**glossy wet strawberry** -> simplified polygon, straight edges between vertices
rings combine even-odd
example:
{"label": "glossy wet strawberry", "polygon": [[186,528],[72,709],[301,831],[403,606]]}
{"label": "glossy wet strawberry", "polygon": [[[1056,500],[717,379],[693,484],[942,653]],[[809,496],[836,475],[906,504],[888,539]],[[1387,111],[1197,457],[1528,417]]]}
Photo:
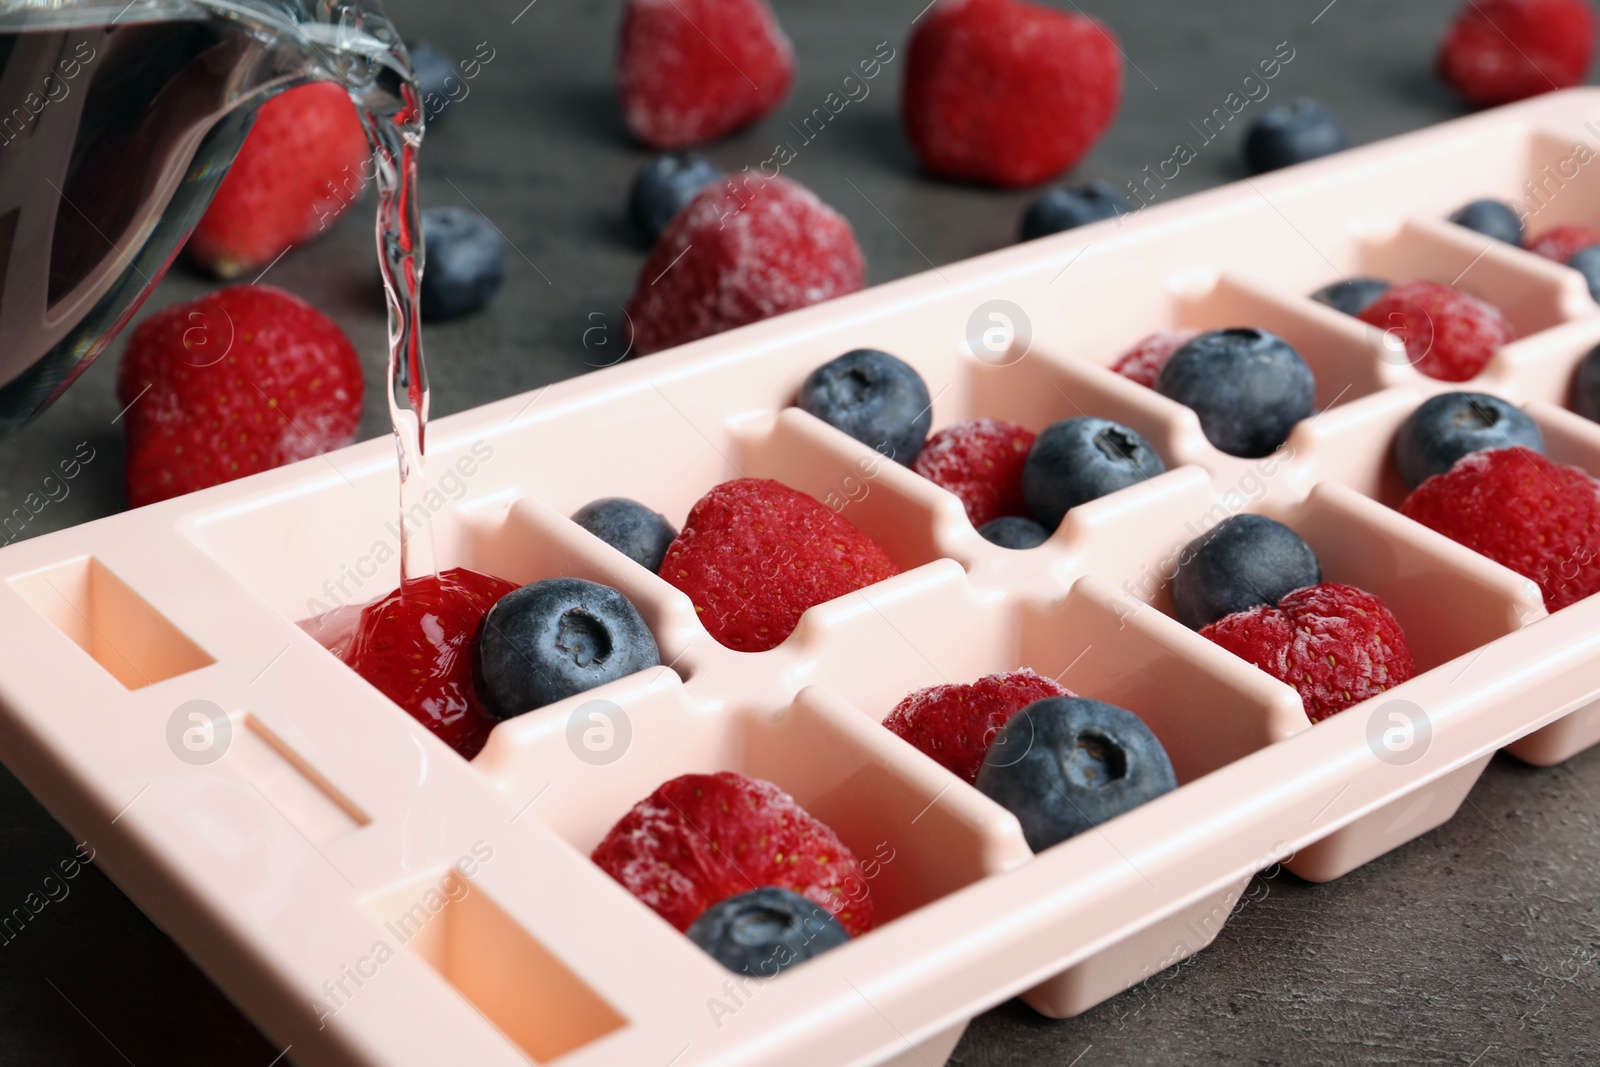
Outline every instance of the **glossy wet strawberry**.
{"label": "glossy wet strawberry", "polygon": [[472,647],[484,616],[500,597],[518,588],[511,583],[464,568],[451,568],[435,576],[414,579],[362,610],[355,634],[343,658],[350,667],[468,760],[483,748],[494,722],[483,708],[474,690]]}

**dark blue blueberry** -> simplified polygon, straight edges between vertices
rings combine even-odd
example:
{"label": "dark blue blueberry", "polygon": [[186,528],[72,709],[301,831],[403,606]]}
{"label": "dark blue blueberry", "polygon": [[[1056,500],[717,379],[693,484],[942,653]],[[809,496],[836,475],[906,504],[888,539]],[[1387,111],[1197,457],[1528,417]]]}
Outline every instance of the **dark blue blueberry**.
{"label": "dark blue blueberry", "polygon": [[1037,852],[1099,825],[1177,788],[1174,770],[1159,740],[1135,714],[1114,705],[1082,697],[1050,697],[1030,704],[1012,717],[993,739],[975,781],[978,789],[1017,816],[1029,846]]}
{"label": "dark blue blueberry", "polygon": [[489,220],[473,211],[456,207],[427,208],[422,214],[425,259],[420,288],[420,310],[424,320],[434,321],[459,317],[481,308],[496,294],[503,280],[505,267],[503,238]]}
{"label": "dark blue blueberry", "polygon": [[978,533],[989,542],[1006,549],[1023,550],[1034,548],[1044,543],[1050,537],[1051,531],[1033,519],[1017,516],[1006,516],[992,520],[978,528]]}
{"label": "dark blue blueberry", "polygon": [[1414,489],[1429,477],[1448,471],[1461,456],[1487,449],[1521,446],[1543,454],[1544,444],[1540,427],[1522,410],[1497,397],[1480,393],[1448,392],[1434,396],[1419,406],[1401,426],[1394,441],[1394,455],[1399,472],[1407,488]]}
{"label": "dark blue blueberry", "polygon": [[1524,233],[1522,224],[1513,208],[1505,202],[1492,199],[1479,199],[1465,205],[1449,216],[1449,221],[1466,228],[1520,248],[1523,243]]}
{"label": "dark blue blueberry", "polygon": [[781,971],[849,941],[849,935],[827,909],[786,888],[759,888],[723,900],[704,911],[686,930],[687,937],[730,971],[759,978],[772,978]]}
{"label": "dark blue blueberry", "polygon": [[1344,149],[1348,144],[1344,128],[1326,107],[1312,99],[1298,98],[1270,107],[1251,127],[1245,143],[1245,157],[1250,170],[1258,174],[1329,155]]}
{"label": "dark blue blueberry", "polygon": [[1021,223],[1019,240],[1027,241],[1128,213],[1131,209],[1125,197],[1108,182],[1098,180],[1074,187],[1054,187],[1043,192],[1032,201]]}
{"label": "dark blue blueberry", "polygon": [[661,663],[653,635],[632,603],[616,589],[586,580],[562,577],[540,580],[506,594],[486,614],[476,646],[476,684],[487,711],[502,721]]}
{"label": "dark blue blueberry", "polygon": [[662,154],[647,162],[636,175],[629,194],[628,213],[631,223],[648,244],[653,245],[675,216],[707,186],[723,177],[723,171],[705,156],[692,152]]}
{"label": "dark blue blueberry", "polygon": [[662,561],[677,532],[664,516],[631,499],[610,496],[585,505],[572,515],[573,521],[637,563],[653,572],[658,572]]}
{"label": "dark blue blueberry", "polygon": [[1053,532],[1069,509],[1165,472],[1164,463],[1150,444],[1137,432],[1109,420],[1084,416],[1056,422],[1045,428],[1035,439],[1024,465],[1021,482],[1024,500],[1039,522]]}
{"label": "dark blue blueberry", "polygon": [[1577,251],[1566,260],[1566,265],[1578,271],[1584,276],[1592,299],[1600,303],[1600,245],[1591,245]]}
{"label": "dark blue blueberry", "polygon": [[1587,353],[1578,366],[1573,385],[1573,410],[1584,417],[1600,423],[1600,344]]}
{"label": "dark blue blueberry", "polygon": [[1220,450],[1234,456],[1257,458],[1268,455],[1284,443],[1295,424],[1312,413],[1315,391],[1313,373],[1298,352],[1282,338],[1266,331],[1246,327],[1205,332],[1179,348],[1157,374],[1156,391],[1195,410],[1208,441]]}
{"label": "dark blue blueberry", "polygon": [[455,63],[437,45],[423,39],[407,47],[416,81],[416,86],[427,123],[435,123],[464,92],[465,82]]}
{"label": "dark blue blueberry", "polygon": [[1181,550],[1172,584],[1173,609],[1180,622],[1197,630],[1229,614],[1266,604],[1275,604],[1288,592],[1321,582],[1320,565],[1313,551],[1292,529],[1267,517],[1254,514],[1241,514],[1226,519]]}
{"label": "dark blue blueberry", "polygon": [[921,450],[931,425],[931,401],[925,382],[913,368],[893,355],[870,349],[855,349],[815,369],[800,387],[796,406],[906,466],[911,464]]}
{"label": "dark blue blueberry", "polygon": [[1330,284],[1311,294],[1312,299],[1351,316],[1357,316],[1374,302],[1390,287],[1390,283],[1384,280],[1372,278],[1352,278]]}

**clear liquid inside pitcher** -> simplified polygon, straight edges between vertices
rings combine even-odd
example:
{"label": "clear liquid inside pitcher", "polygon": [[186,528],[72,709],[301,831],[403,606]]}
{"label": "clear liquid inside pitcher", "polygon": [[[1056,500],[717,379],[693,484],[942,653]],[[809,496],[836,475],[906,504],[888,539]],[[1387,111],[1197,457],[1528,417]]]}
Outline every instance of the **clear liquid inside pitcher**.
{"label": "clear liquid inside pitcher", "polygon": [[0,0],[0,440],[17,431],[55,399],[114,337],[160,278],[201,215],[242,143],[257,106],[279,91],[316,79],[344,83],[362,110],[380,116],[405,112],[409,63],[394,29],[373,0],[135,0],[131,3]]}

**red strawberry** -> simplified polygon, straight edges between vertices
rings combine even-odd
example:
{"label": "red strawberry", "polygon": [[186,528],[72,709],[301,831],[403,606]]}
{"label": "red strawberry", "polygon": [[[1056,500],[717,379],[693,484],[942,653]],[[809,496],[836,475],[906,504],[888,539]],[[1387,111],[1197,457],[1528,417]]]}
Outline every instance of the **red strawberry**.
{"label": "red strawberry", "polygon": [[1200,634],[1298,690],[1308,717],[1316,723],[1407,680],[1416,673],[1413,658],[1398,622],[1378,597],[1352,586],[1324,582],[1289,592],[1273,606],[1263,605],[1223,617],[1200,630]]}
{"label": "red strawberry", "polygon": [[1600,243],[1600,231],[1581,224],[1565,224],[1552,227],[1527,242],[1527,250],[1564,264],[1576,252],[1586,247]]}
{"label": "red strawberry", "polygon": [[126,482],[129,504],[136,507],[222,483],[341,447],[353,438],[360,416],[363,387],[361,368],[354,347],[332,321],[298,298],[270,286],[235,286],[156,312],[137,327],[118,366],[117,397],[126,410]]}
{"label": "red strawberry", "polygon": [[767,886],[789,889],[828,909],[851,936],[859,936],[873,926],[872,906],[857,860],[836,835],[772,783],[725,771],[713,775],[687,774],[664,783],[617,822],[591,854],[597,865],[680,931],[686,930],[707,908],[729,897]]}
{"label": "red strawberry", "polygon": [[634,351],[644,355],[862,289],[865,282],[865,264],[849,223],[802,185],[781,177],[766,181],[752,176],[711,185],[679,212],[655,245],[639,277],[626,311],[634,327]]}
{"label": "red strawberry", "polygon": [[971,684],[944,684],[916,691],[903,698],[882,724],[968,783],[974,783],[993,737],[1018,711],[1035,701],[1049,697],[1076,695],[1061,685],[1028,669],[988,675]]}
{"label": "red strawberry", "polygon": [[752,652],[770,650],[789,636],[806,609],[899,573],[896,565],[876,542],[811,497],[770,479],[741,479],[717,485],[694,505],[680,534],[669,547],[659,574],[690,597],[707,632],[726,647]]}
{"label": "red strawberry", "polygon": [[1190,329],[1156,331],[1146,336],[1125,352],[1112,364],[1111,370],[1149,388],[1153,388],[1160,370],[1175,351],[1198,335],[1201,331]]}
{"label": "red strawberry", "polygon": [[1600,483],[1580,468],[1559,464],[1530,449],[1519,447],[1476,452],[1459,459],[1448,472],[1427,479],[1406,497],[1400,512],[1540,584],[1548,611],[1557,611],[1600,590]]}
{"label": "red strawberry", "polygon": [[1590,0],[1470,0],[1460,10],[1441,45],[1436,62],[1440,77],[1468,102],[1477,106],[1491,106],[1581,84],[1588,69],[1595,46],[1596,22]]}
{"label": "red strawberry", "polygon": [[1021,490],[1021,472],[1036,434],[1019,425],[991,418],[979,418],[960,421],[931,435],[915,459],[912,470],[961,498],[970,523],[976,528],[998,517],[1029,515]]}
{"label": "red strawberry", "polygon": [[795,74],[794,51],[765,0],[628,0],[622,24],[617,79],[627,126],[643,142],[659,149],[683,148],[714,140],[771,114],[786,96]]}
{"label": "red strawberry", "polygon": [[1358,316],[1361,320],[1384,331],[1402,343],[1409,362],[1422,374],[1445,381],[1465,381],[1480,373],[1498,349],[1514,339],[1514,330],[1498,309],[1459,290],[1429,281],[1413,281],[1392,286]]}
{"label": "red strawberry", "polygon": [[452,568],[434,576],[410,580],[387,596],[363,608],[354,637],[343,658],[350,667],[468,760],[482,750],[494,723],[481,704],[474,687],[472,647],[484,616],[499,598],[518,588],[514,584],[464,568]]}
{"label": "red strawberry", "polygon": [[271,262],[286,249],[309,240],[326,229],[357,197],[373,174],[369,144],[347,90],[329,82],[293,88],[262,105],[242,148],[186,246],[193,260],[217,276],[228,280]]}
{"label": "red strawberry", "polygon": [[1114,37],[1099,21],[1022,0],[940,0],[920,21],[910,40],[901,113],[908,137],[923,167],[940,176],[1010,187],[1032,185],[1071,169],[1089,150],[1110,124],[1121,97],[1122,63]]}

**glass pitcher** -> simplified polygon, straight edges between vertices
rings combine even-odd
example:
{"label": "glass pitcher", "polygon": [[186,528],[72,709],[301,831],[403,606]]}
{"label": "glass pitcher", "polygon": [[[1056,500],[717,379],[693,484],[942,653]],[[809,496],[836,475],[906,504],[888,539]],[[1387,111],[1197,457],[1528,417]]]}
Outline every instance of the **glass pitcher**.
{"label": "glass pitcher", "polygon": [[280,91],[315,79],[346,84],[361,110],[385,116],[403,108],[401,85],[411,80],[408,56],[376,0],[68,0],[0,0],[0,440],[19,430],[61,394],[133,316],[198,221],[246,136],[257,106]]}

